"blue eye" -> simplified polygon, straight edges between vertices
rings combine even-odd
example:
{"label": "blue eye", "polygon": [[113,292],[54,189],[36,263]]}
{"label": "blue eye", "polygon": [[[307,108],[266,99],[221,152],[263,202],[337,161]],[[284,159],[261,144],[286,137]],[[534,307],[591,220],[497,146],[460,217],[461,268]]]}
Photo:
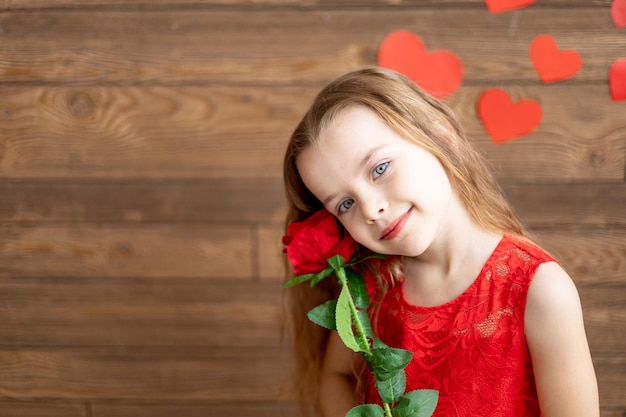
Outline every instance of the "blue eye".
{"label": "blue eye", "polygon": [[340,214],[344,213],[354,204],[354,200],[350,199],[345,199],[347,200],[342,201],[339,206],[338,209],[338,213]]}
{"label": "blue eye", "polygon": [[378,178],[381,175],[385,172],[388,167],[389,163],[390,162],[383,162],[375,167],[372,174],[374,179]]}

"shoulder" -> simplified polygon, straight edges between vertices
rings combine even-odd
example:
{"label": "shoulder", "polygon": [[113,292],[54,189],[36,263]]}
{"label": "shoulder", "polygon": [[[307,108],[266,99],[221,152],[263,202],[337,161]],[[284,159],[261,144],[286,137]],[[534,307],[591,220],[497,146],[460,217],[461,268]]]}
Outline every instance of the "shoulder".
{"label": "shoulder", "polygon": [[572,321],[582,323],[582,310],[577,289],[572,279],[562,267],[554,261],[541,263],[538,267],[530,284],[527,297],[525,313],[525,326],[527,337],[532,341],[535,334],[545,340],[547,331],[551,327],[560,327],[560,321]]}
{"label": "shoulder", "polygon": [[560,316],[568,312],[572,313],[580,310],[580,301],[577,289],[574,282],[565,270],[557,263],[553,261],[549,261],[540,264],[537,268],[530,284],[528,292],[526,310],[526,316],[532,319],[533,315],[550,313]]}

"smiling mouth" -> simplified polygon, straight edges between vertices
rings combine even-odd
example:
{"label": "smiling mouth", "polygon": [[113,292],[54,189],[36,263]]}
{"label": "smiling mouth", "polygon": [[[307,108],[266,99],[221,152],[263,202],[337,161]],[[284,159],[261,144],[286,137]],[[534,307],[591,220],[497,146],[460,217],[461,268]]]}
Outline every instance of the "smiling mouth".
{"label": "smiling mouth", "polygon": [[399,235],[402,231],[412,212],[412,206],[407,212],[395,220],[388,226],[384,229],[380,236],[380,240],[389,240],[393,239]]}

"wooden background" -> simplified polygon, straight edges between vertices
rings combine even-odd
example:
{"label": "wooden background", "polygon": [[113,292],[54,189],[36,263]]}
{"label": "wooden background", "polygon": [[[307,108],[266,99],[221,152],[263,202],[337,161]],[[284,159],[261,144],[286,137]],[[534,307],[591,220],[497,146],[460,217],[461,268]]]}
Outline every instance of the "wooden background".
{"label": "wooden background", "polygon": [[[607,82],[608,67],[615,59],[626,56],[626,29],[615,29],[609,13],[610,0],[539,0],[527,9],[491,15],[482,0],[307,0],[89,0],[4,0],[0,6],[0,416],[14,417],[294,416],[289,387],[289,349],[280,344],[278,328],[282,273],[279,242],[284,205],[281,181],[281,159],[289,135],[317,91],[328,81],[346,71],[375,62],[377,47],[389,31],[408,28],[420,36],[429,48],[447,48],[461,57],[465,67],[464,86],[448,99],[472,139],[492,161],[515,206],[546,248],[559,256],[579,287],[600,388],[603,417],[626,416],[626,102],[611,102]],[[504,145],[492,145],[476,116],[475,103],[482,90],[498,85],[517,98],[531,97],[545,109],[543,123],[532,135]],[[584,66],[574,79],[550,85],[541,84],[528,58],[529,43],[537,34],[550,33],[562,48],[578,50]]]}

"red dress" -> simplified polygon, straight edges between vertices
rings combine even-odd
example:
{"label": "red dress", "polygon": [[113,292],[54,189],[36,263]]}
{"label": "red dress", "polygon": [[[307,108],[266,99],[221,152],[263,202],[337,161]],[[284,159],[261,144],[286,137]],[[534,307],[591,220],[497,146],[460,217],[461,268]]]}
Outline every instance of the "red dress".
{"label": "red dress", "polygon": [[[524,313],[529,286],[538,265],[554,260],[541,249],[506,234],[491,255],[473,284],[462,295],[450,302],[436,307],[418,307],[405,301],[402,284],[392,288],[384,296],[375,327],[379,338],[389,346],[410,350],[415,354],[406,369],[408,392],[419,388],[439,390],[439,400],[434,417],[479,416],[499,417],[540,416],[532,367],[524,333]],[[370,379],[367,394],[367,403],[381,403],[376,389]]]}

